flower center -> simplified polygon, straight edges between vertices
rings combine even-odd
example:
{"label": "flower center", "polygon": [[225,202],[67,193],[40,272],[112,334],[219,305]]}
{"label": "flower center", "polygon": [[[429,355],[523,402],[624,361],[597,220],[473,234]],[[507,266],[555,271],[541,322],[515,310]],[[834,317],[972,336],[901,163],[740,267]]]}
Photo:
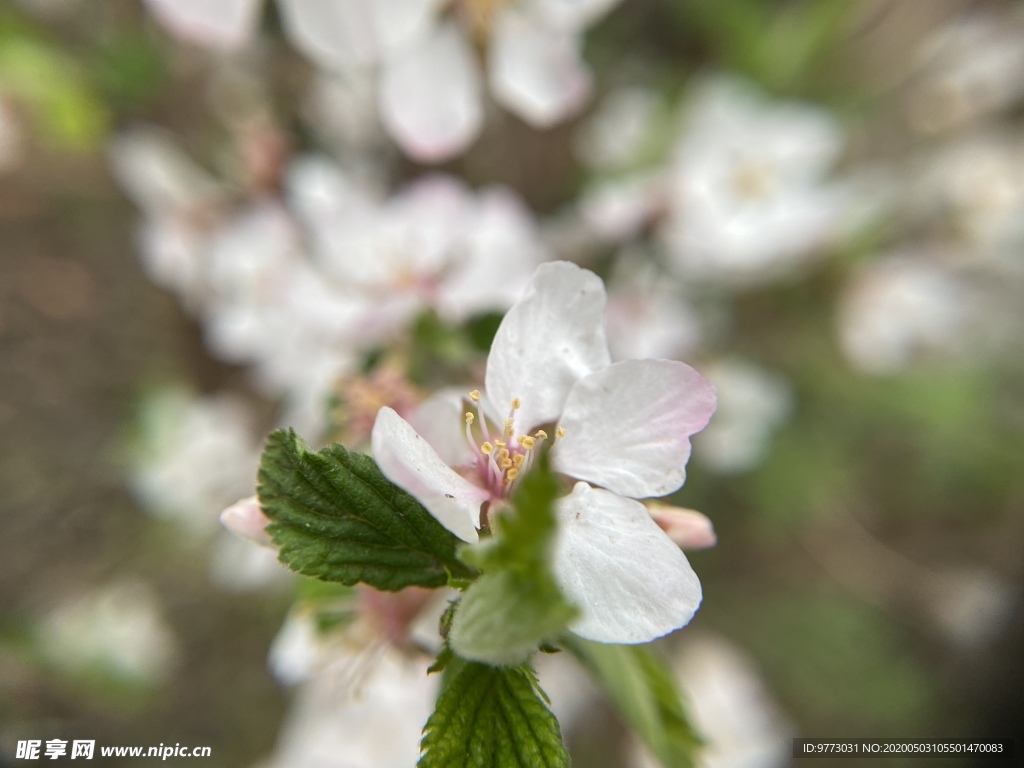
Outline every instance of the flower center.
{"label": "flower center", "polygon": [[[469,393],[469,398],[476,406],[479,417],[470,410],[465,413],[465,438],[476,456],[475,468],[482,486],[488,489],[495,498],[504,498],[511,495],[516,480],[529,469],[532,462],[533,451],[540,442],[548,438],[547,433],[540,428],[531,435],[518,432],[515,424],[516,412],[522,405],[519,397],[512,399],[508,417],[502,421],[501,436],[492,438],[491,428],[479,407],[481,394],[477,389]],[[555,437],[561,437],[565,431],[560,427]],[[478,424],[476,432],[473,426]]]}
{"label": "flower center", "polygon": [[732,170],[730,181],[731,189],[736,198],[742,202],[750,203],[762,200],[771,194],[773,183],[773,169],[767,163],[758,163],[748,160],[740,160]]}

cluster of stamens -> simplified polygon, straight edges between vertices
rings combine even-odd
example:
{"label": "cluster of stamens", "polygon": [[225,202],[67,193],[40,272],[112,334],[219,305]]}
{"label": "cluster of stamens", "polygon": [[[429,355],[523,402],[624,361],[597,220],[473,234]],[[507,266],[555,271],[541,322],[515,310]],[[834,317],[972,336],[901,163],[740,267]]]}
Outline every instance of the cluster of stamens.
{"label": "cluster of stamens", "polygon": [[[479,428],[483,441],[478,443],[472,428],[478,417],[471,410],[465,413],[466,438],[476,457],[477,467],[486,486],[497,494],[506,495],[509,491],[509,487],[520,475],[528,470],[532,462],[533,451],[539,443],[549,437],[543,429],[538,429],[531,435],[517,434],[515,428],[515,413],[521,406],[521,399],[514,398],[507,418],[502,421],[501,438],[492,438],[486,419],[481,412],[479,420]],[[474,389],[468,396],[479,412],[480,392]],[[557,439],[566,433],[560,426],[555,434]]]}

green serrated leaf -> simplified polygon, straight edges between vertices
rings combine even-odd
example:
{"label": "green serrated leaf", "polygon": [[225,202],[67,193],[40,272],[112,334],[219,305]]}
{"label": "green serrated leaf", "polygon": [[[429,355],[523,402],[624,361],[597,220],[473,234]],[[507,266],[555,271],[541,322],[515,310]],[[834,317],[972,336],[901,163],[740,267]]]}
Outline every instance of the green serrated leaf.
{"label": "green serrated leaf", "polygon": [[688,768],[696,764],[697,753],[702,742],[689,722],[681,695],[670,667],[654,648],[642,645],[614,645],[597,643],[570,636],[564,640],[565,647],[579,659],[598,681],[621,715],[637,732],[651,751],[666,768]]}
{"label": "green serrated leaf", "polygon": [[277,431],[269,436],[261,461],[258,491],[261,508],[272,521],[267,530],[280,549],[279,558],[295,571],[324,580],[350,585],[361,582],[382,590],[396,591],[409,586],[440,587],[448,583],[449,574],[467,578],[472,572],[455,556],[458,539],[444,528],[416,499],[389,481],[369,456],[347,451],[341,444],[313,452],[292,430]]}
{"label": "green serrated leaf", "polygon": [[497,668],[482,664],[454,659],[449,664],[445,686],[424,729],[418,768],[568,768],[569,758],[562,741],[558,722],[545,704],[534,672],[527,666]]}
{"label": "green serrated leaf", "polygon": [[513,508],[500,513],[495,521],[495,536],[475,547],[464,548],[460,555],[464,560],[486,572],[466,590],[456,610],[449,637],[453,650],[464,658],[492,664],[516,664],[525,661],[544,639],[557,636],[565,630],[577,612],[565,599],[554,578],[551,568],[551,552],[557,527],[554,510],[559,485],[549,466],[546,455],[542,453],[535,468],[524,477],[512,500]]}

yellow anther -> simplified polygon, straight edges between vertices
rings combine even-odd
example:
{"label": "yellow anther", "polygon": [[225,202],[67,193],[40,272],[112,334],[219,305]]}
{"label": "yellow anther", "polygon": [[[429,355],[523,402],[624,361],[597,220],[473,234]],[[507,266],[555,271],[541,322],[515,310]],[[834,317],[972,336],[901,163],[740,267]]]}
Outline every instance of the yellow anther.
{"label": "yellow anther", "polygon": [[502,460],[509,458],[510,452],[507,447],[501,447],[497,454],[499,459]]}
{"label": "yellow anther", "polygon": [[526,436],[520,439],[520,443],[525,450],[530,450],[534,447],[536,443],[536,439],[534,437]]}
{"label": "yellow anther", "polygon": [[509,458],[502,458],[499,463],[499,467],[502,469],[508,469],[513,466],[513,461]]}
{"label": "yellow anther", "polygon": [[534,437],[538,440],[544,440],[548,438],[547,434],[543,429],[539,429],[535,432]]}
{"label": "yellow anther", "polygon": [[474,390],[469,393],[469,397],[475,402],[479,402],[481,395],[479,390]]}
{"label": "yellow anther", "polygon": [[513,457],[513,465],[517,468],[521,467],[524,462],[525,458],[524,454],[518,454]]}
{"label": "yellow anther", "polygon": [[564,427],[559,427],[556,431],[556,438],[564,438],[566,431]]}
{"label": "yellow anther", "polygon": [[507,470],[506,477],[508,481],[514,480],[518,477],[520,470],[517,468],[512,468]]}
{"label": "yellow anther", "polygon": [[512,405],[511,403],[512,410],[518,410],[521,406],[521,399],[517,397],[512,400]]}
{"label": "yellow anther", "polygon": [[465,412],[465,423],[469,424],[473,423],[475,418],[474,414],[470,412]]}
{"label": "yellow anther", "polygon": [[499,447],[504,447],[508,444],[507,443],[506,441],[499,440],[495,440],[495,445]]}
{"label": "yellow anther", "polygon": [[494,451],[494,446],[489,442],[484,442],[480,447],[483,454],[489,455]]}

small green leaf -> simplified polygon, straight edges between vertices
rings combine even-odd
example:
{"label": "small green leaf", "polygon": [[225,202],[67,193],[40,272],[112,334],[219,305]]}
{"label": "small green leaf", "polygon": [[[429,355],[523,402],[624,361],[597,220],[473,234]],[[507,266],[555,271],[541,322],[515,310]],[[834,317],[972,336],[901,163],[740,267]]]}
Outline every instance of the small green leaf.
{"label": "small green leaf", "polygon": [[492,664],[515,664],[525,661],[542,640],[560,635],[576,615],[576,609],[566,601],[551,572],[551,552],[557,527],[554,511],[559,485],[549,466],[546,454],[541,454],[537,466],[524,477],[512,500],[512,508],[499,513],[495,521],[495,536],[477,546],[463,549],[460,556],[468,563],[486,572],[468,588],[456,610],[449,639],[454,652],[465,658]]}
{"label": "small green leaf", "polygon": [[350,585],[361,582],[386,591],[396,591],[408,586],[439,587],[448,583],[449,574],[465,578],[473,573],[455,557],[459,541],[410,495],[390,482],[368,456],[347,451],[342,445],[332,445],[318,452],[310,449],[292,430],[278,431],[269,436],[261,461],[258,491],[261,508],[272,521],[267,530],[280,548],[279,558],[295,571],[325,580]]}
{"label": "small green leaf", "polygon": [[544,639],[559,636],[577,614],[576,610],[566,602],[556,584],[549,578],[542,578],[538,574],[526,575],[512,569],[482,575],[467,592],[457,608],[449,639],[457,652],[464,657],[495,664],[517,664],[527,659]]}
{"label": "small green leaf", "polygon": [[697,753],[702,742],[690,724],[673,671],[655,649],[642,645],[615,645],[596,643],[576,637],[566,637],[564,644],[594,675],[621,715],[638,733],[651,751],[666,768],[687,768],[696,764]]}
{"label": "small green leaf", "polygon": [[569,758],[562,741],[558,722],[545,703],[534,672],[527,666],[497,668],[482,664],[452,659],[446,672],[446,684],[424,729],[418,768],[568,768]]}

